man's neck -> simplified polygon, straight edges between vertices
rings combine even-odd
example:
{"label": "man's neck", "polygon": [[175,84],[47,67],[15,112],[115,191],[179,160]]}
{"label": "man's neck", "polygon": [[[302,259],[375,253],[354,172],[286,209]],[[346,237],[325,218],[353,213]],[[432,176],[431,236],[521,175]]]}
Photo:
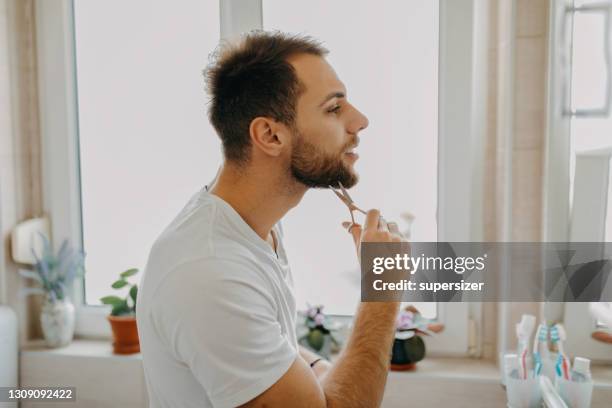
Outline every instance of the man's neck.
{"label": "man's neck", "polygon": [[289,210],[297,205],[307,190],[305,186],[299,185],[294,181],[287,180],[285,175],[278,171],[268,171],[271,169],[257,169],[241,170],[232,165],[225,163],[220,171],[210,191],[228,203],[263,240],[269,240],[271,229]]}

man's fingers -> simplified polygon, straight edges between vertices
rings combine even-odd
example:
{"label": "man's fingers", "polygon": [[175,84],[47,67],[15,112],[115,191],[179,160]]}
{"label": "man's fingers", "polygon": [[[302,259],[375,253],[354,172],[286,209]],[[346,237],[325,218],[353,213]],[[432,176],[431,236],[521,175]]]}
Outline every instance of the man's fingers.
{"label": "man's fingers", "polygon": [[388,231],[388,226],[386,221],[383,216],[380,216],[378,226],[379,230],[384,231]]}
{"label": "man's fingers", "polygon": [[361,230],[361,225],[359,225],[359,224],[346,221],[344,221],[343,223],[342,221],[342,226],[350,233],[352,233],[353,229],[357,228],[360,232]]}
{"label": "man's fingers", "polygon": [[362,229],[360,225],[358,224],[354,224],[350,227],[349,232],[351,234],[353,238],[354,243],[357,249],[359,249],[360,244],[361,240]]}
{"label": "man's fingers", "polygon": [[365,228],[368,229],[374,230],[378,229],[380,214],[379,210],[375,209],[372,209],[367,212],[365,224]]}
{"label": "man's fingers", "polygon": [[354,223],[346,221],[341,223],[343,224],[342,225],[352,236],[357,252],[359,252],[359,250],[361,239],[362,230],[361,225]]}
{"label": "man's fingers", "polygon": [[400,243],[401,242],[408,242],[407,238],[403,235],[399,229],[398,224],[395,222],[388,222],[387,224],[389,232],[395,237],[399,238]]}

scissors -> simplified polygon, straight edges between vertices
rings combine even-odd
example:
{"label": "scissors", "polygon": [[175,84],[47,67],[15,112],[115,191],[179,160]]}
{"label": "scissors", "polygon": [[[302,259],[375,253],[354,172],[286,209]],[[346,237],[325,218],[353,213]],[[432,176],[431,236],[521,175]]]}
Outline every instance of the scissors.
{"label": "scissors", "polygon": [[[341,182],[338,182],[340,189],[330,185],[329,187],[335,194],[348,208],[350,213],[352,224],[349,230],[352,226],[356,224],[353,212],[357,211],[367,216],[367,212],[363,210],[356,205],[346,189],[344,187]],[[386,222],[382,216],[379,217],[379,225],[386,225]]]}

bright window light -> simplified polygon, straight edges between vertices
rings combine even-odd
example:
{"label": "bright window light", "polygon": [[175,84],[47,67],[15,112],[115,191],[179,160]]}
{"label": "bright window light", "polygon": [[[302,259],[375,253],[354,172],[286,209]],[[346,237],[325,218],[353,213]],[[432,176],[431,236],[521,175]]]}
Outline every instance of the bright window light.
{"label": "bright window light", "polygon": [[[361,133],[360,158],[356,165],[362,181],[350,193],[362,207],[379,208],[387,220],[398,220],[401,229],[405,228],[401,214],[408,211],[416,215],[412,236],[413,241],[437,241],[436,211],[437,201],[438,37],[438,1],[416,0],[405,2],[376,2],[360,0],[290,2],[279,0],[263,0],[264,28],[309,34],[321,40],[331,52],[328,59],[347,87],[349,100],[369,118],[370,127]],[[300,204],[284,218],[287,249],[294,275],[298,308],[304,308],[307,302],[311,304],[323,303],[329,313],[352,314],[359,300],[360,275],[353,245],[349,235],[340,226],[341,221],[349,219],[347,210],[330,191],[309,191]],[[415,305],[428,317],[436,317],[435,303]]]}
{"label": "bright window light", "polygon": [[218,139],[207,119],[202,71],[219,39],[219,10],[217,1],[183,0],[179,4],[162,0],[118,0],[90,1],[76,0],[75,5],[76,53],[77,73],[82,204],[82,223],[86,261],[86,303],[93,305],[100,304],[99,298],[109,294],[111,284],[123,270],[133,267],[144,268],[151,245],[164,228],[180,210],[192,195],[214,176],[221,157]]}

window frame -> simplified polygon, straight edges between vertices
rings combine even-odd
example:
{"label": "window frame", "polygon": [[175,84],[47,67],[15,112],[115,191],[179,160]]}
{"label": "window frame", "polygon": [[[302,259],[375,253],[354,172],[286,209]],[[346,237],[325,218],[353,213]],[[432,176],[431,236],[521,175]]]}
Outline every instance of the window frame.
{"label": "window frame", "polygon": [[[551,9],[549,25],[551,28],[548,46],[549,52],[549,66],[547,132],[544,183],[545,187],[544,202],[545,242],[568,242],[581,239],[572,234],[572,222],[574,218],[570,204],[571,118],[566,112],[571,112],[571,53],[568,58],[569,65],[564,63],[571,46],[571,24],[566,25],[561,22],[564,17],[565,9],[574,5],[573,0],[550,0]],[[579,355],[597,361],[612,361],[609,351],[609,344],[603,344],[593,339],[591,335],[597,328],[596,319],[590,315],[588,302],[556,302],[545,304],[546,319],[550,321],[562,321],[567,331],[572,333],[566,344],[567,351],[575,355]],[[561,39],[569,38],[569,44],[560,44]],[[565,197],[560,201],[558,197]]]}
{"label": "window frame", "polygon": [[[439,0],[440,22],[438,159],[446,165],[438,169],[438,236],[440,241],[480,241],[482,228],[482,173],[481,167],[485,136],[486,114],[483,110],[486,87],[480,86],[481,68],[486,61],[486,45],[475,27],[482,23],[478,18],[479,8],[472,0]],[[51,221],[51,236],[54,243],[67,239],[78,246],[83,247],[79,168],[78,109],[76,75],[73,0],[61,0],[55,1],[35,0],[40,98],[44,208]],[[445,325],[445,331],[428,340],[428,352],[435,355],[453,355],[480,354],[480,341],[474,341],[474,329],[481,320],[481,304],[469,303],[438,303],[438,321]],[[239,0],[220,0],[220,38],[230,38],[248,30],[262,28],[262,0],[245,3]],[[84,306],[84,280],[78,280],[74,286],[72,294],[77,311],[75,337],[111,339],[111,332],[105,317],[110,313],[110,306]],[[459,56],[451,51],[458,46],[470,51]],[[465,85],[458,93],[455,81]],[[470,158],[471,166],[466,166],[466,157]],[[461,115],[456,114],[457,109],[461,109]],[[452,200],[453,205],[444,205]]]}

